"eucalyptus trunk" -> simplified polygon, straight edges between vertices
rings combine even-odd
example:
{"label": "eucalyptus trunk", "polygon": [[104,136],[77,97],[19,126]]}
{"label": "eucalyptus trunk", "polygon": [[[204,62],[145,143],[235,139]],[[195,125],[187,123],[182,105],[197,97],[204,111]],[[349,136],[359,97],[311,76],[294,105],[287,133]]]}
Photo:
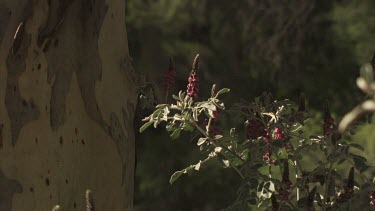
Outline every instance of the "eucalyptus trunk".
{"label": "eucalyptus trunk", "polygon": [[129,55],[125,22],[125,0],[0,0],[0,182],[0,211],[11,211],[32,210],[39,211],[50,210],[57,204],[64,210],[85,210],[85,193],[88,188],[92,191],[96,210],[133,210],[134,164],[135,158],[133,120],[137,96],[138,79],[132,68]]}

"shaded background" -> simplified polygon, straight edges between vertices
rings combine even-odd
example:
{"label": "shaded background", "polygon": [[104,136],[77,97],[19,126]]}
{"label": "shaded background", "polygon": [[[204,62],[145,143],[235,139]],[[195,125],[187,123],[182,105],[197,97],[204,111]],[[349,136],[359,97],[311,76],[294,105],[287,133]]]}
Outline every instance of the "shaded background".
{"label": "shaded background", "polygon": [[[130,49],[134,62],[135,69],[145,75],[155,89],[156,103],[163,103],[163,94],[160,83],[167,68],[169,55],[174,57],[178,77],[176,90],[185,89],[192,61],[196,53],[201,53],[201,90],[208,96],[211,85],[215,82],[220,87],[228,87],[232,92],[223,99],[227,106],[241,98],[250,100],[264,91],[270,92],[278,99],[288,98],[294,100],[304,92],[312,119],[308,124],[308,129],[311,133],[322,134],[322,104],[327,99],[330,103],[331,111],[338,121],[347,112],[364,98],[354,84],[362,64],[370,61],[375,48],[375,1],[368,0],[356,1],[338,1],[316,0],[302,1],[240,0],[233,1],[223,0],[127,0],[127,25]],[[136,136],[137,158],[135,193],[135,206],[137,211],[150,210],[215,210],[227,208],[235,199],[239,180],[232,171],[219,168],[217,164],[213,164],[197,174],[182,177],[172,187],[168,182],[172,173],[202,159],[197,148],[188,135],[175,141],[169,140],[169,136],[160,129],[153,129]],[[374,125],[366,123],[356,129],[352,141],[365,145],[369,158],[375,158],[373,154],[375,135]],[[147,115],[147,110],[137,110],[136,128],[140,126],[139,119]]]}

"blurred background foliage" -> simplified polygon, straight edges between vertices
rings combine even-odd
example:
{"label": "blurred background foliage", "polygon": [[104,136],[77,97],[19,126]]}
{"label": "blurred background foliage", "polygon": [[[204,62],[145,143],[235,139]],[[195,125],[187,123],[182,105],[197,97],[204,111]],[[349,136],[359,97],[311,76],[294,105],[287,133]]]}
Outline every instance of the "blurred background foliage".
{"label": "blurred background foliage", "polygon": [[[164,93],[160,86],[163,75],[168,67],[168,59],[171,54],[174,58],[177,72],[176,92],[186,88],[187,80],[192,60],[198,52],[201,56],[201,66],[200,71],[202,96],[208,96],[212,84],[230,88],[232,92],[223,99],[228,107],[240,98],[251,100],[265,91],[272,93],[278,99],[288,98],[297,101],[299,94],[304,93],[312,119],[307,125],[308,134],[322,134],[322,106],[325,100],[329,101],[332,112],[337,121],[365,97],[356,87],[355,82],[362,64],[370,61],[375,50],[375,1],[369,0],[356,1],[340,0],[279,1],[263,0],[127,0],[126,16],[130,51],[134,61],[135,69],[144,74],[155,90],[156,103],[163,103]],[[170,141],[168,135],[160,129],[155,129],[136,136],[137,158],[135,196],[136,210],[216,210],[226,208],[235,200],[238,184],[236,175],[230,171],[219,168],[216,162],[202,172],[181,179],[171,187],[168,182],[170,174],[200,160],[198,149],[188,136],[176,141]],[[363,120],[363,125],[355,128],[356,134],[349,139],[364,145],[371,162],[374,158],[375,138],[374,125]],[[135,127],[140,127],[140,119],[148,113],[146,109],[138,109]],[[223,122],[221,126],[228,130],[229,126]]]}

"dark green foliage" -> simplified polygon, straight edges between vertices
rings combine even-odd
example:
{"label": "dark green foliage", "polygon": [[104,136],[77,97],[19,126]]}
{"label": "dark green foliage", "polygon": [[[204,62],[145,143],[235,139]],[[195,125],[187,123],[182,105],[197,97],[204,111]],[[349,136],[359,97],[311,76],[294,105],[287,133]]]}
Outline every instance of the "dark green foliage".
{"label": "dark green foliage", "polygon": [[[175,59],[177,74],[177,90],[186,88],[186,79],[191,69],[190,61],[193,55],[199,52],[204,60],[200,71],[202,96],[208,96],[210,84],[214,83],[231,88],[231,94],[225,98],[226,104],[231,105],[240,98],[252,99],[264,91],[272,92],[276,99],[290,98],[295,100],[302,91],[306,100],[298,101],[297,111],[306,111],[313,118],[308,122],[298,122],[306,126],[305,135],[322,135],[323,118],[316,110],[320,110],[325,99],[330,99],[330,113],[337,123],[342,115],[364,98],[355,86],[355,80],[359,73],[361,64],[369,62],[374,51],[374,30],[375,6],[372,0],[359,1],[309,1],[313,5],[292,3],[288,4],[252,0],[248,1],[204,0],[163,0],[149,1],[127,0],[127,17],[130,49],[135,62],[136,70],[152,75],[151,80],[161,78],[168,65],[168,56],[173,55]],[[190,161],[197,163],[201,158],[198,152],[192,149],[198,139],[195,132],[188,138],[186,134],[193,129],[187,125],[179,125],[169,129],[174,138],[180,136],[184,141],[171,142],[157,130],[141,136],[137,142],[139,162],[138,166],[136,192],[136,204],[147,204],[151,201],[163,210],[203,210],[205,206],[214,209],[222,208],[233,202],[237,188],[242,186],[231,173],[212,167],[221,164],[213,161],[205,172],[190,178],[181,177],[173,187],[168,186],[168,177],[176,170],[190,165]],[[330,173],[344,175],[341,181],[345,180],[349,168],[354,165],[356,172],[370,172],[366,159],[367,155],[373,151],[374,126],[353,124],[349,129],[359,134],[351,137],[346,134],[338,139],[337,132],[326,138],[317,137],[305,140],[301,147],[295,147],[299,155],[291,155],[292,160],[318,160],[323,156],[329,156],[328,162],[337,162],[337,173]],[[328,169],[323,168],[307,169],[310,173],[306,179],[296,184],[301,187],[313,184],[326,185]],[[224,118],[233,115],[224,113],[220,124],[227,132],[236,122],[236,140],[242,132],[239,128],[243,121],[243,116],[230,121]],[[277,148],[282,147],[282,142],[274,142],[271,146]],[[244,156],[249,159],[256,155],[244,151]],[[163,171],[154,168],[163,162]],[[196,198],[197,194],[206,196],[201,201]],[[240,166],[240,160],[233,160],[234,165]],[[291,163],[291,181],[294,174],[294,169]],[[202,139],[199,145],[204,148],[206,143]],[[329,150],[323,143],[329,144],[334,150]],[[162,96],[157,103],[164,103]],[[249,167],[245,167],[246,171],[254,171]],[[224,174],[215,174],[215,172],[227,172]],[[318,190],[323,195],[325,191]]]}

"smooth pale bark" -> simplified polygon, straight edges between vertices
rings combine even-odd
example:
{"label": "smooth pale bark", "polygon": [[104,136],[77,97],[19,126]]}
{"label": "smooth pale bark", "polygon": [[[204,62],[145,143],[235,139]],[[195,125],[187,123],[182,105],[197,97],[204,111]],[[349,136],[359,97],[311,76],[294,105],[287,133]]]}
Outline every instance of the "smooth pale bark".
{"label": "smooth pale bark", "polygon": [[91,189],[94,197],[96,210],[132,210],[134,175],[134,140],[133,119],[137,96],[138,78],[133,71],[129,56],[125,22],[125,0],[0,0],[0,182],[0,211],[34,210],[39,211],[50,210],[58,203],[62,210],[85,210],[85,189]]}

